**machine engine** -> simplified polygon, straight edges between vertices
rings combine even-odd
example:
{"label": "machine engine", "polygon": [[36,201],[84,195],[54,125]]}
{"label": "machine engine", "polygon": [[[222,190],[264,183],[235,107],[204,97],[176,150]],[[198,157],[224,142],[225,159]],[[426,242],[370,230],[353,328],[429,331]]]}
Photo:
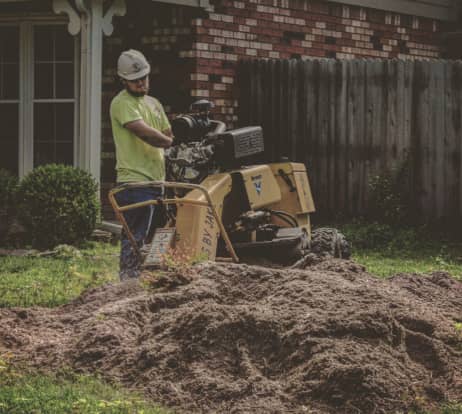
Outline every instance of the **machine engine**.
{"label": "machine engine", "polygon": [[[224,174],[231,179],[231,183],[222,184],[229,189],[218,207],[222,209],[221,217],[225,228],[238,255],[247,257],[264,256],[283,262],[293,261],[305,254],[309,248],[309,211],[314,211],[307,178],[299,187],[308,185],[304,190],[308,197],[304,204],[304,208],[296,209],[296,179],[305,172],[303,166],[293,178],[288,178],[295,164],[290,163],[282,164],[274,171],[267,165],[262,165],[262,156],[264,152],[264,143],[262,127],[252,126],[226,131],[223,122],[211,120],[208,113],[213,104],[203,100],[192,105],[196,112],[177,117],[171,124],[176,140],[179,144],[166,151],[168,180],[190,183],[208,183],[211,177],[217,177]],[[285,200],[292,205],[285,211],[278,208],[283,204],[280,185],[292,195]],[[218,255],[226,255],[225,246],[218,236],[218,241],[212,250],[216,249]],[[208,238],[206,233],[195,241],[200,244],[207,240],[201,250],[213,255],[207,246]],[[182,217],[181,211],[177,211],[172,216],[180,216],[180,225]],[[187,197],[184,191],[179,195]],[[280,205],[277,209],[270,207]],[[288,172],[284,172],[284,164]],[[196,217],[201,215],[196,211]]]}

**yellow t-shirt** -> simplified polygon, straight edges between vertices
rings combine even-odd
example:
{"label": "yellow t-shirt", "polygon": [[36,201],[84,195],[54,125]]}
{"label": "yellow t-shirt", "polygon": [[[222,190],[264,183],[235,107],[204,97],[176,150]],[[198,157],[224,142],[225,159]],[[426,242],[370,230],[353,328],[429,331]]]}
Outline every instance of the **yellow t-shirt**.
{"label": "yellow t-shirt", "polygon": [[171,128],[168,119],[160,102],[154,98],[149,96],[137,97],[132,96],[124,89],[112,100],[110,108],[110,114],[113,134],[116,150],[116,158],[117,182],[126,182],[160,180],[165,180],[165,172],[164,149],[154,147],[146,143],[130,131],[123,126],[130,122],[141,119],[150,126],[162,132]]}

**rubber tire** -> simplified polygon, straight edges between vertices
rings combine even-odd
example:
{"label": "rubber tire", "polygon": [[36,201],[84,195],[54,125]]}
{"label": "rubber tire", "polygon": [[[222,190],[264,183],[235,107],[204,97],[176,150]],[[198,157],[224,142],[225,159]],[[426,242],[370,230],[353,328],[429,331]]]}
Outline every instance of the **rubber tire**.
{"label": "rubber tire", "polygon": [[320,255],[328,255],[336,258],[349,259],[351,256],[351,251],[350,246],[344,235],[334,228],[323,227],[313,230],[311,236],[311,245],[310,252]]}

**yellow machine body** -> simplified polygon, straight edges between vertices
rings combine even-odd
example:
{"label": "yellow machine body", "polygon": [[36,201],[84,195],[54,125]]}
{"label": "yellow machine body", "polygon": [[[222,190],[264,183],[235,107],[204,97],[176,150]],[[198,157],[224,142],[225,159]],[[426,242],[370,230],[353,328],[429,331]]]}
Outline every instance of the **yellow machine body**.
{"label": "yellow machine body", "polygon": [[[219,225],[216,221],[210,206],[199,205],[191,202],[206,202],[205,197],[203,193],[197,190],[192,190],[182,198],[178,199],[176,221],[175,225],[176,229],[176,246],[194,256],[204,256],[212,260],[215,259],[218,240],[220,233]],[[207,191],[217,213],[221,218],[225,196],[231,191],[232,185],[231,175],[227,173],[208,176],[201,184]]]}
{"label": "yellow machine body", "polygon": [[253,210],[267,206],[277,202],[281,201],[281,191],[271,168],[267,165],[260,165],[246,168],[233,173],[233,175],[239,174],[241,177],[249,203],[249,207]]}
{"label": "yellow machine body", "polygon": [[[310,213],[316,212],[308,176],[305,165],[301,163],[278,163],[276,164],[269,164],[281,193],[281,200],[269,206],[271,209],[285,211],[295,216],[300,226],[304,228],[311,235],[310,217]],[[274,217],[275,224],[283,224],[280,219]],[[292,188],[289,182],[293,184]]]}
{"label": "yellow machine body", "polygon": [[[239,261],[226,230],[242,213],[264,209],[281,210],[295,217],[299,226],[310,236],[310,223],[309,214],[315,211],[310,185],[305,166],[299,163],[281,163],[252,166],[224,173],[209,175],[198,185],[170,182],[152,184],[175,188],[190,189],[184,196],[165,200],[161,203],[176,205],[176,218],[167,222],[162,232],[167,228],[174,228],[174,246],[194,257],[198,256],[212,260],[217,259],[217,250],[220,238],[224,241],[228,253],[232,260]],[[109,196],[112,206],[132,241],[133,238],[123,218],[123,211],[149,204],[160,204],[155,200],[135,205],[120,207],[115,200],[114,194],[122,189],[114,189]],[[287,227],[288,223],[274,216],[271,222],[282,227]],[[140,183],[146,186],[150,183]]]}

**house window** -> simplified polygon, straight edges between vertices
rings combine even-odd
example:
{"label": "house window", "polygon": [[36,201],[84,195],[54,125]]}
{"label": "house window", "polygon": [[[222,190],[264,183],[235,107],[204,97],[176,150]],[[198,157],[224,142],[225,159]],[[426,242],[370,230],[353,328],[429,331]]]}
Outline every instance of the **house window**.
{"label": "house window", "polygon": [[74,40],[63,26],[35,26],[34,31],[34,125],[33,129],[34,139],[34,167],[51,162],[68,164],[72,165],[74,158],[74,125],[75,93],[74,70],[75,66],[74,55]]}
{"label": "house window", "polygon": [[0,166],[8,170],[17,175],[19,173],[18,166],[19,144],[19,59],[19,31],[18,27],[10,26],[12,27],[0,27],[0,132]]}
{"label": "house window", "polygon": [[0,130],[0,155],[1,165],[22,176],[33,168],[48,163],[61,163],[74,165],[76,148],[77,108],[77,88],[76,41],[68,32],[65,25],[48,23],[22,22],[15,26],[0,26],[0,122],[8,127]]}

